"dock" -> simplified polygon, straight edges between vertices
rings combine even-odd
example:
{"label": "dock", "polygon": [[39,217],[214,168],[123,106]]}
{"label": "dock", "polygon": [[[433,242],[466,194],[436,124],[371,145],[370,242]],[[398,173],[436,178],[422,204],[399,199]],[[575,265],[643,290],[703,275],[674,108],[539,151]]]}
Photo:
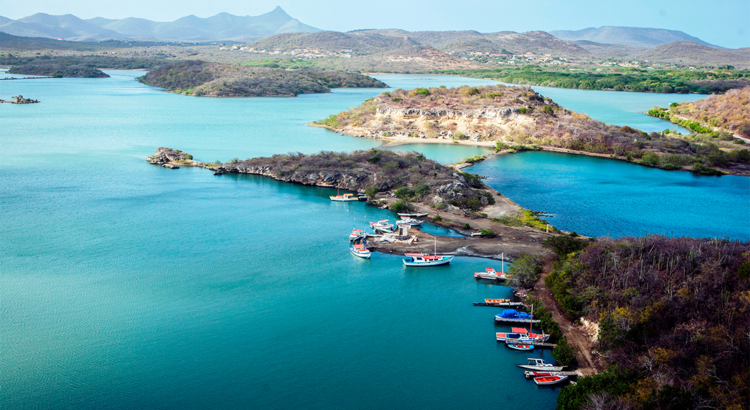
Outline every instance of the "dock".
{"label": "dock", "polygon": [[500,307],[506,308],[511,307],[517,307],[528,308],[526,305],[521,302],[502,302],[498,303],[486,302],[474,302],[473,305],[476,306]]}

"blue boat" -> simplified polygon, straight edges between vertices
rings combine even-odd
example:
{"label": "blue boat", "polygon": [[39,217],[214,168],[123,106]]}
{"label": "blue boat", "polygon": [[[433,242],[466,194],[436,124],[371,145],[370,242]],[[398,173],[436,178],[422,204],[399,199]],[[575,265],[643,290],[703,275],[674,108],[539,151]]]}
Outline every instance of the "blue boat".
{"label": "blue boat", "polygon": [[533,320],[533,315],[523,312],[519,312],[515,310],[511,309],[506,309],[501,313],[495,316],[495,322],[502,323],[539,323],[539,320]]}

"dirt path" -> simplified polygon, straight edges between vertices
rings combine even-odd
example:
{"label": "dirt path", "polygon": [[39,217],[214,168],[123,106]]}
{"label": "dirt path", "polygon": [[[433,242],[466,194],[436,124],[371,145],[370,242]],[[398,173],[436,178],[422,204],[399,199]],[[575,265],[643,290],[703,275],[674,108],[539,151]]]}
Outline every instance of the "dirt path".
{"label": "dirt path", "polygon": [[544,261],[542,274],[535,286],[535,294],[543,303],[546,309],[551,312],[554,320],[559,326],[562,332],[566,337],[569,344],[577,349],[577,358],[579,365],[577,371],[584,375],[591,375],[597,373],[596,361],[591,353],[591,340],[586,332],[579,327],[573,324],[562,312],[556,301],[554,299],[551,291],[544,282],[547,275],[552,272],[554,259],[548,256]]}

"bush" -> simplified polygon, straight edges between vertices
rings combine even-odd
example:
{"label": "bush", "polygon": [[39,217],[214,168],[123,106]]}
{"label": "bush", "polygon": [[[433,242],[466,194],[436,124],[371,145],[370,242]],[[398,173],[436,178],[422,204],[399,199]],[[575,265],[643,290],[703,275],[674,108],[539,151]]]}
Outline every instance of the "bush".
{"label": "bush", "polygon": [[436,222],[441,222],[443,220],[441,216],[439,215],[437,215],[433,217],[433,221]]}
{"label": "bush", "polygon": [[559,364],[570,367],[573,367],[577,365],[576,353],[576,349],[568,344],[566,338],[562,337],[558,342],[556,347],[552,349],[551,355],[556,359]]}
{"label": "bush", "polygon": [[397,189],[396,189],[394,193],[397,197],[403,199],[407,199],[411,198],[414,194],[415,193],[411,188],[407,187],[402,187]]}
{"label": "bush", "polygon": [[497,235],[494,231],[486,229],[480,229],[479,232],[480,232],[482,237],[487,238],[492,238],[497,236]]}
{"label": "bush", "polygon": [[403,201],[398,201],[392,205],[391,209],[396,212],[407,212],[411,210],[411,206],[407,203]]}
{"label": "bush", "polygon": [[466,223],[464,223],[462,227],[463,229],[467,230],[471,229],[471,228],[470,224]]}
{"label": "bush", "polygon": [[553,108],[549,105],[544,105],[541,111],[545,114],[552,115],[554,114],[554,112]]}
{"label": "bush", "polygon": [[649,166],[656,167],[660,164],[660,157],[652,152],[648,151],[643,154],[641,161],[642,164],[645,165]]}
{"label": "bush", "polygon": [[468,136],[460,132],[457,132],[453,133],[453,138],[460,140],[464,140],[468,139]]}
{"label": "bush", "polygon": [[590,242],[573,237],[574,232],[569,236],[562,235],[558,236],[552,236],[544,239],[542,242],[543,247],[552,251],[562,260],[569,254],[580,251],[588,246]]}
{"label": "bush", "polygon": [[512,276],[509,280],[509,285],[515,287],[528,288],[532,288],[542,270],[541,265],[541,257],[537,255],[522,254],[514,261],[507,273]]}
{"label": "bush", "polygon": [[527,107],[523,107],[523,106],[519,108],[519,113],[522,114],[526,114],[528,111]]}
{"label": "bush", "polygon": [[368,198],[373,199],[377,194],[379,190],[374,186],[370,186],[365,189],[365,194]]}

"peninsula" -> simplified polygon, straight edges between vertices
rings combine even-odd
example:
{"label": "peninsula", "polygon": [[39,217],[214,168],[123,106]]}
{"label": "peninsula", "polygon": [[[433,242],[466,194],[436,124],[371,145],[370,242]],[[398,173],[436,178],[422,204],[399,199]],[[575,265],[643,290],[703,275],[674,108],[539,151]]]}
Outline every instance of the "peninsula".
{"label": "peninsula", "polygon": [[247,159],[243,161],[235,159],[225,163],[205,163],[193,159],[192,155],[168,148],[158,148],[156,154],[147,159],[149,163],[169,167],[190,166],[207,168],[219,174],[230,173],[262,175],[279,181],[342,189],[364,193],[370,199],[367,204],[400,212],[419,212],[433,215],[430,222],[459,231],[467,237],[437,237],[421,232],[416,233],[418,241],[408,245],[397,243],[371,243],[371,249],[386,253],[429,251],[435,239],[439,251],[462,255],[500,259],[503,252],[507,260],[523,254],[545,254],[549,253],[541,246],[543,239],[562,233],[536,216],[532,211],[526,210],[482,183],[480,177],[442,165],[419,154],[375,149],[347,153],[323,152],[313,155],[295,154]]}
{"label": "peninsula", "polygon": [[563,107],[527,87],[511,87],[500,85],[483,87],[397,89],[392,92],[386,92],[366,101],[359,106],[310,124],[355,136],[385,140],[391,142],[429,142],[460,143],[490,147],[509,152],[540,149],[611,158],[669,170],[688,170],[709,175],[723,174],[750,175],[750,152],[746,149],[737,149],[737,145],[719,138],[680,134],[676,132],[648,134],[630,127],[609,125]]}
{"label": "peninsula", "polygon": [[387,88],[386,84],[373,78],[361,74],[322,69],[304,69],[288,70],[280,68],[256,67],[238,65],[211,63],[200,61],[184,61],[161,66],[138,78],[143,84],[164,88],[172,92],[198,96],[231,97],[270,96],[296,96],[300,94],[330,92],[330,88],[342,87],[359,88]]}

